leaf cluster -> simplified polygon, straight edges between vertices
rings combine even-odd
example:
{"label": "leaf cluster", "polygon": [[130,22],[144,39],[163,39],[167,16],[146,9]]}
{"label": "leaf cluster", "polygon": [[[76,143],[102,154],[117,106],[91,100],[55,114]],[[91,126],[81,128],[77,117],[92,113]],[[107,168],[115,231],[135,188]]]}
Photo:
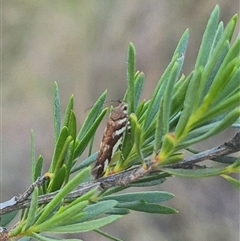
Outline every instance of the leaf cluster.
{"label": "leaf cluster", "polygon": [[[187,177],[221,176],[239,189],[240,183],[228,175],[239,171],[240,161],[235,159],[226,167],[195,170],[173,169],[165,166],[179,162],[183,160],[183,150],[196,143],[213,136],[234,124],[240,116],[239,104],[240,94],[239,87],[240,65],[240,38],[232,39],[237,20],[236,14],[225,27],[219,20],[219,7],[216,6],[209,19],[201,44],[194,69],[187,77],[181,73],[189,37],[189,30],[184,31],[169,64],[159,80],[150,99],[141,101],[141,96],[145,80],[145,74],[135,70],[135,48],[131,42],[129,46],[127,61],[127,90],[123,100],[128,106],[130,128],[125,133],[120,147],[114,154],[105,175],[119,173],[130,169],[136,166],[141,166],[146,169],[151,165],[155,167],[157,171],[135,181],[127,186],[120,185],[110,189],[102,190],[93,189],[72,201],[66,202],[65,197],[81,185],[92,180],[91,173],[91,164],[96,161],[97,153],[92,153],[92,148],[96,131],[109,109],[103,107],[106,97],[106,91],[101,95],[91,109],[79,131],[77,127],[77,119],[74,110],[74,97],[70,97],[63,119],[61,119],[60,97],[57,83],[54,84],[54,122],[55,144],[52,160],[48,173],[49,180],[39,188],[35,188],[32,194],[30,207],[22,210],[21,218],[18,224],[8,232],[9,238],[16,237],[25,237],[20,240],[28,240],[32,238],[37,240],[48,241],[57,239],[41,233],[76,233],[94,231],[113,240],[118,240],[98,229],[109,224],[128,214],[130,210],[161,214],[172,214],[178,212],[174,209],[159,204],[172,199],[174,195],[170,193],[157,191],[145,192],[132,192],[121,194],[117,193],[131,186],[144,187],[160,184],[172,175]],[[31,140],[32,183],[36,181],[38,177],[43,175],[42,170],[44,159],[41,155],[36,159],[34,135],[32,131]],[[47,195],[58,190],[54,198],[46,204],[39,205],[38,201],[39,195]],[[3,216],[2,225],[5,226],[15,216],[11,213]],[[80,161],[82,154],[88,150],[89,155],[85,160]]]}

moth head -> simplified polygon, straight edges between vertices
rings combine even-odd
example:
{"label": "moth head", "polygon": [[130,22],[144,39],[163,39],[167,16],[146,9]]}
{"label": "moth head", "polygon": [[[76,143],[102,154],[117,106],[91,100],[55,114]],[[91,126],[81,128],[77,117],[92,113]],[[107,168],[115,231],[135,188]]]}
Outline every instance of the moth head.
{"label": "moth head", "polygon": [[118,105],[119,106],[114,107],[114,108],[111,114],[110,118],[114,121],[116,121],[120,119],[124,119],[127,118],[127,110],[128,108],[127,103],[123,102]]}

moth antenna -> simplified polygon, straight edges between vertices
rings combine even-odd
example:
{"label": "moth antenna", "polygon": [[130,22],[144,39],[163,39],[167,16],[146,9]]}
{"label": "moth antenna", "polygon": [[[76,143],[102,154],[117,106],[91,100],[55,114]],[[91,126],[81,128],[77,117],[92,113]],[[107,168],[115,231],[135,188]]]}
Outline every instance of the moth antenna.
{"label": "moth antenna", "polygon": [[[111,103],[112,102],[116,102],[120,104],[124,101],[121,99],[117,99],[119,100],[113,100],[105,101],[104,104]],[[88,107],[84,110],[84,114],[85,113],[93,107],[95,105],[91,105],[93,106]]]}

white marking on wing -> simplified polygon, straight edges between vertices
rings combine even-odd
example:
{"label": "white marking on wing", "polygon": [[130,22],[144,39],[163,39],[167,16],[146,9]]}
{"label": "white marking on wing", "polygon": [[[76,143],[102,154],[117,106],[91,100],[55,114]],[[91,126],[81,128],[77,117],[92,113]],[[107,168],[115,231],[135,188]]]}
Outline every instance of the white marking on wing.
{"label": "white marking on wing", "polygon": [[105,172],[109,163],[109,160],[107,158],[104,162],[104,167],[103,169]]}
{"label": "white marking on wing", "polygon": [[122,124],[127,121],[127,117],[125,118],[123,118],[117,121],[118,124]]}
{"label": "white marking on wing", "polygon": [[115,145],[114,146],[112,151],[112,155],[111,158],[112,158],[116,151],[119,146],[120,143],[122,139],[123,138],[119,138]]}
{"label": "white marking on wing", "polygon": [[126,127],[125,125],[124,127],[123,127],[120,129],[115,131],[112,136],[115,137],[115,136],[119,136],[125,131]]}

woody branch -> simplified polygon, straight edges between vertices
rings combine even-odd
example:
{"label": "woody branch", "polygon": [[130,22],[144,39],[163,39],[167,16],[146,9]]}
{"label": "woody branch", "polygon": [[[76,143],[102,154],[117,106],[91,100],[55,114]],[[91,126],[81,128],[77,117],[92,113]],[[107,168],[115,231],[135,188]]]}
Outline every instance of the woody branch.
{"label": "woody branch", "polygon": [[[142,166],[138,166],[114,175],[100,178],[95,181],[91,182],[81,185],[67,196],[64,201],[69,202],[89,191],[96,188],[100,190],[118,186],[126,186],[136,181],[142,177],[157,171],[151,168],[151,164],[152,163],[148,162],[148,169],[144,169]],[[185,160],[176,164],[169,165],[163,166],[170,168],[191,168],[195,167],[195,164],[205,160],[212,159],[234,153],[240,151],[240,132],[238,132],[231,140],[213,148],[203,152],[201,152],[190,157],[185,159]],[[12,205],[7,206],[2,208],[0,202],[0,215],[2,215],[13,211],[18,210],[29,207],[31,202],[31,198],[27,198],[27,199]],[[59,191],[40,196],[39,195],[38,204],[45,204],[51,201],[55,196]],[[160,168],[157,172],[161,172]]]}

